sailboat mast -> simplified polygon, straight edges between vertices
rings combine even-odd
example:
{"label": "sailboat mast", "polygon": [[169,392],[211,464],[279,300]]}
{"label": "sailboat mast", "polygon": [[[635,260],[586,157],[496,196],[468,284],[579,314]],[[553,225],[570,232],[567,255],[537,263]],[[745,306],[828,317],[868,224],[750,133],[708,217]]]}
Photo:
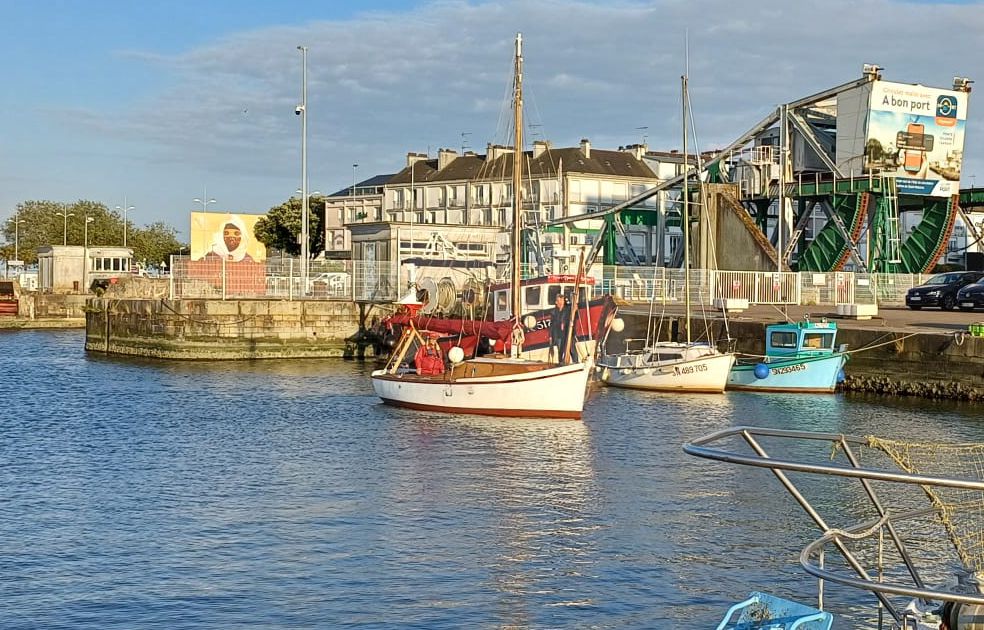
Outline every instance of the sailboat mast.
{"label": "sailboat mast", "polygon": [[683,232],[684,260],[685,319],[687,338],[687,343],[691,344],[691,334],[690,313],[691,309],[690,296],[690,276],[689,199],[689,166],[687,129],[688,121],[688,78],[686,74],[681,76],[682,86],[682,111],[683,131],[682,148],[684,164],[683,171],[682,198],[682,217],[681,224]]}
{"label": "sailboat mast", "polygon": [[521,198],[522,188],[521,183],[523,163],[522,76],[522,34],[518,33],[516,39],[515,50],[513,107],[514,111],[514,144],[513,177],[512,185],[513,189],[512,270],[512,312],[518,323],[521,316],[521,299],[520,295],[521,279]]}

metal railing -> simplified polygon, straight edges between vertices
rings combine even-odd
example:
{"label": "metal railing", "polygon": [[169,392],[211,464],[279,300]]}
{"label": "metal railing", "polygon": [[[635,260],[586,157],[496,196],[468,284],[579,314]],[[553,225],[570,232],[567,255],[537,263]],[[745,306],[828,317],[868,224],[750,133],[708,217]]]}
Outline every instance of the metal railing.
{"label": "metal railing", "polygon": [[[305,282],[299,259],[286,257],[259,262],[248,260],[235,262],[213,257],[197,260],[175,256],[171,262],[170,298],[332,300],[385,303],[397,300],[406,289],[406,274],[392,261],[311,260]],[[749,305],[816,305],[863,304],[904,305],[907,290],[922,283],[929,276],[925,274],[867,274],[848,272],[767,272],[694,269],[689,272],[690,300],[707,304],[726,299],[747,300]],[[683,270],[646,266],[635,267],[594,265],[587,273],[595,279],[595,294],[611,294],[624,301],[636,303],[684,303],[688,282]]]}

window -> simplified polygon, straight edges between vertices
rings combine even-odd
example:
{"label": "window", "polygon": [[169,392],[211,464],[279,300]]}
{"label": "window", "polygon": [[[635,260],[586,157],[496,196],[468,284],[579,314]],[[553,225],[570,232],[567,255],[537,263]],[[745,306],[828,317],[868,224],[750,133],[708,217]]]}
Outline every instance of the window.
{"label": "window", "polygon": [[561,286],[553,285],[548,287],[548,303],[553,305],[555,301],[557,296],[561,293]]}
{"label": "window", "polygon": [[833,349],[834,335],[827,333],[812,333],[808,332],[804,334],[804,340],[803,344],[804,348],[815,349]]}
{"label": "window", "polygon": [[541,291],[542,287],[540,286],[529,286],[525,288],[525,304],[528,309],[536,306],[540,306]]}
{"label": "window", "polygon": [[504,291],[496,291],[496,309],[499,311],[503,311],[508,310],[509,304],[508,295],[508,291],[502,290]]}
{"label": "window", "polygon": [[795,349],[796,347],[797,336],[795,332],[787,331],[777,331],[770,334],[770,345],[775,348],[788,348]]}
{"label": "window", "polygon": [[578,180],[570,180],[569,191],[570,202],[582,202],[581,189],[581,182]]}

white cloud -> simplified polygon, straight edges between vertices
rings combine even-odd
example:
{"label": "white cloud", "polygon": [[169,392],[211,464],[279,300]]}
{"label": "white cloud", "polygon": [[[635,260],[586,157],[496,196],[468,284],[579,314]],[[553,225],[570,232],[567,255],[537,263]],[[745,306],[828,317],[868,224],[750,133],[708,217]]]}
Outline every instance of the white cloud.
{"label": "white cloud", "polygon": [[[592,3],[551,0],[511,0],[495,3],[436,2],[406,13],[376,12],[345,21],[318,21],[295,27],[280,26],[240,33],[176,55],[127,50],[126,57],[160,79],[160,86],[110,110],[88,110],[66,98],[58,121],[74,137],[84,134],[119,146],[115,152],[136,175],[139,168],[176,191],[157,213],[182,226],[189,198],[207,179],[210,191],[222,188],[225,204],[261,212],[295,190],[299,167],[299,122],[293,111],[301,96],[300,43],[309,46],[309,163],[312,189],[335,190],[350,184],[352,163],[359,162],[359,177],[400,169],[406,152],[460,146],[464,131],[472,148],[482,151],[486,142],[507,142],[496,135],[503,106],[507,106],[514,34],[521,30],[525,43],[525,82],[541,136],[559,145],[573,145],[583,136],[616,144],[638,142],[644,125],[651,148],[668,149],[678,146],[680,76],[684,69],[684,41],[689,38],[691,86],[696,125],[706,149],[735,139],[778,104],[857,78],[863,62],[879,62],[886,79],[946,87],[954,75],[984,78],[984,13],[979,6],[903,3],[880,0],[831,0],[820,5],[769,0],[737,3],[727,0]],[[967,148],[967,172],[984,170],[973,98]]]}

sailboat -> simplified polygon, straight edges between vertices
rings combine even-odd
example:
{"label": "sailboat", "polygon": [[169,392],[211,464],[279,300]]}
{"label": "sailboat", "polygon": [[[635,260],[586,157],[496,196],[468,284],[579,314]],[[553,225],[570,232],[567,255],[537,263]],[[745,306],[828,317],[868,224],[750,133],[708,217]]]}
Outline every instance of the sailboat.
{"label": "sailboat", "polygon": [[522,186],[523,154],[522,36],[518,33],[515,46],[513,107],[515,135],[513,167],[513,221],[511,239],[511,276],[509,296],[512,307],[510,356],[498,355],[465,359],[462,348],[453,348],[446,354],[452,365],[446,370],[422,370],[419,361],[413,369],[404,362],[413,347],[427,347],[426,332],[419,331],[413,323],[420,306],[412,295],[402,303],[411,316],[385,368],[372,372],[371,379],[375,393],[387,404],[416,409],[452,413],[468,413],[495,416],[581,418],[591,366],[588,362],[566,363],[563,357],[556,363],[521,358],[525,333],[520,299],[521,273]]}
{"label": "sailboat", "polygon": [[631,351],[627,340],[625,352],[604,357],[598,364],[602,381],[610,386],[658,391],[719,393],[724,391],[730,371],[735,361],[735,354],[728,352],[722,352],[709,343],[694,342],[691,337],[689,210],[689,164],[687,148],[687,117],[688,111],[687,74],[681,77],[683,100],[683,140],[684,174],[682,194],[682,215],[685,281],[686,342],[660,341],[649,343],[640,350]]}

